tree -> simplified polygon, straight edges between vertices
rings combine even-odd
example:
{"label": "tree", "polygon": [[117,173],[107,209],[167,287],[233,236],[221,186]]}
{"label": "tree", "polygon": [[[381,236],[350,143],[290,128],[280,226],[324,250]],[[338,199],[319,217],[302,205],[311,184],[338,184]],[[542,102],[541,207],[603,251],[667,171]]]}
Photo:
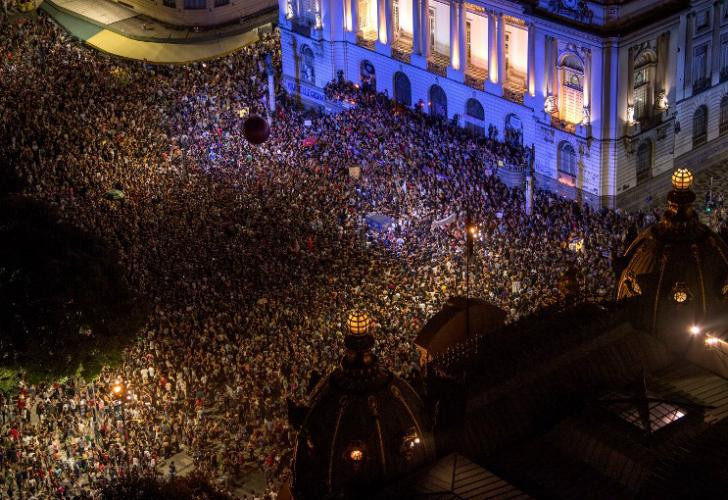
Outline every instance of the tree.
{"label": "tree", "polygon": [[0,282],[0,367],[25,370],[32,379],[73,375],[82,367],[84,376],[93,375],[102,365],[117,360],[124,345],[141,325],[146,311],[140,310],[128,288],[116,254],[103,241],[72,225],[60,222],[57,213],[45,204],[17,195],[8,195],[0,199]]}
{"label": "tree", "polygon": [[165,500],[169,499],[182,500],[233,500],[231,496],[219,491],[201,476],[195,474],[185,477],[176,477],[172,479],[163,479],[159,477],[141,476],[136,475],[118,479],[107,486],[102,492],[102,500]]}

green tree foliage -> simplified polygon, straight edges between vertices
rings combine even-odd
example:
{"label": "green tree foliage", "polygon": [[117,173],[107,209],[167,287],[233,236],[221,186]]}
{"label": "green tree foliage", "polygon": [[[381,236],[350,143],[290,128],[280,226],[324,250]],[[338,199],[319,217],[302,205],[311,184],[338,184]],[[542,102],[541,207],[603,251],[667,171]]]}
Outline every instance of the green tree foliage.
{"label": "green tree foliage", "polygon": [[0,367],[26,370],[31,379],[68,376],[76,374],[81,367],[83,376],[92,376],[104,364],[116,361],[126,341],[133,338],[144,316],[129,291],[116,254],[100,240],[77,228],[59,221],[55,212],[46,205],[18,195],[8,195],[0,199]]}

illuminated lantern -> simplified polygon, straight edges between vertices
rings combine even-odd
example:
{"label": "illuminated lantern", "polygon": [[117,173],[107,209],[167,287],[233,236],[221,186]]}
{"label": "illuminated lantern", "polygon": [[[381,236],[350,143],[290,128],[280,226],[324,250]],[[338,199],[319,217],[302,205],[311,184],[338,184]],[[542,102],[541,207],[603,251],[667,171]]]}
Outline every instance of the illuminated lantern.
{"label": "illuminated lantern", "polygon": [[672,291],[673,299],[678,305],[684,303],[690,299],[690,295],[689,290],[685,283],[681,282],[677,282],[673,287]]}
{"label": "illuminated lantern", "polygon": [[271,130],[267,120],[258,115],[251,115],[244,122],[243,130],[246,140],[252,144],[258,145],[264,143],[269,138]]}
{"label": "illuminated lantern", "polygon": [[691,172],[687,169],[677,169],[673,174],[671,179],[673,188],[679,191],[684,191],[690,189],[693,183],[693,176]]}
{"label": "illuminated lantern", "polygon": [[371,323],[370,318],[364,313],[356,311],[350,313],[347,320],[347,324],[349,331],[352,335],[362,335],[366,334],[369,330]]}

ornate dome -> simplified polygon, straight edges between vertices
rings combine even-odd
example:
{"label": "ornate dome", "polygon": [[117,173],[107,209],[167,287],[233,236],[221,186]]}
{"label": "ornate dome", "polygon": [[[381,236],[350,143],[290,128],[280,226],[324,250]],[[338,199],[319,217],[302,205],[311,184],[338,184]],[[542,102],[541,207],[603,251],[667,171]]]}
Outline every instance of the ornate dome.
{"label": "ornate dome", "polygon": [[672,176],[673,189],[667,196],[667,207],[660,221],[642,232],[629,246],[624,257],[625,267],[620,275],[617,292],[617,299],[635,297],[636,319],[641,328],[661,333],[679,332],[682,339],[690,324],[708,324],[711,318],[728,312],[728,248],[721,238],[700,222],[693,208],[695,196],[691,189],[693,177],[688,169],[678,169]]}
{"label": "ornate dome", "polygon": [[421,399],[410,385],[381,366],[371,350],[374,344],[369,317],[360,313],[352,313],[348,318],[349,333],[345,339],[346,351],[338,368],[313,389],[311,403],[301,427],[296,444],[293,479],[293,494],[295,499],[326,498],[350,498],[363,497],[390,481],[398,478],[433,460],[435,456],[430,424]]}

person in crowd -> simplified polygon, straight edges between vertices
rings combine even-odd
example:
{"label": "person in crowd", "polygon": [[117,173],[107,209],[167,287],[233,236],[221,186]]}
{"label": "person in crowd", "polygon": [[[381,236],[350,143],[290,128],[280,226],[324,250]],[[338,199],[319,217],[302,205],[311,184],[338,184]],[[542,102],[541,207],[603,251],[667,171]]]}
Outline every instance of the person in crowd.
{"label": "person in crowd", "polygon": [[[94,498],[111,479],[129,474],[176,474],[164,461],[183,450],[193,458],[195,467],[224,490],[234,491],[239,477],[255,469],[265,476],[269,498],[290,475],[294,431],[288,425],[285,401],[305,402],[312,372],[329,373],[340,357],[347,311],[364,307],[377,323],[377,349],[387,366],[402,377],[416,377],[418,356],[411,340],[448,297],[464,293],[465,221],[468,215],[480,228],[471,265],[470,293],[505,309],[511,321],[560,302],[559,277],[573,266],[584,270],[583,298],[605,300],[612,296],[614,284],[611,256],[622,251],[628,231],[654,220],[654,214],[628,214],[584,206],[537,189],[531,215],[526,215],[523,189],[508,189],[494,174],[498,166],[523,167],[524,151],[517,137],[500,143],[495,126],[481,139],[414,110],[394,106],[387,98],[339,79],[326,87],[327,98],[355,104],[339,114],[324,115],[299,108],[295,102],[283,97],[272,120],[272,136],[261,146],[250,145],[242,135],[245,116],[265,113],[267,53],[280,69],[280,41],[276,34],[218,60],[179,66],[159,66],[115,59],[74,41],[41,12],[33,23],[0,26],[0,160],[13,167],[25,187],[23,195],[50,203],[64,219],[104,239],[117,251],[134,292],[153,304],[149,318],[118,366],[104,368],[97,380],[31,384],[21,379],[19,393],[0,400],[0,498]],[[375,211],[395,221],[388,227],[369,227],[366,216]],[[122,379],[130,396],[122,405],[112,397],[112,384]],[[125,192],[123,202],[103,197],[110,188]],[[583,238],[582,251],[571,250],[569,241]],[[349,175],[349,167],[360,167],[360,176]]]}

